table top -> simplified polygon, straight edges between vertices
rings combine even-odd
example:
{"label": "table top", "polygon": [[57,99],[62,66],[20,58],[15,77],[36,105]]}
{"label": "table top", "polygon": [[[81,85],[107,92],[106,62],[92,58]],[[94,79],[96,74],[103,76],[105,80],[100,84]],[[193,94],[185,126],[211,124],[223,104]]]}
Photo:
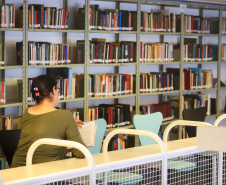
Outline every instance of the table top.
{"label": "table top", "polygon": [[[81,168],[87,167],[88,164],[86,159],[70,158],[72,159],[68,159],[51,162],[20,167],[10,169],[0,170],[4,183],[8,182],[13,181],[45,175]],[[156,144],[151,145],[135,147],[122,150],[113,151],[104,153],[96,154],[93,155],[94,162],[97,167],[106,163],[116,163],[122,160],[128,160],[132,158],[137,158],[160,153],[160,147]],[[164,142],[167,152],[169,152],[187,148],[196,147],[196,138],[190,138],[186,139]]]}

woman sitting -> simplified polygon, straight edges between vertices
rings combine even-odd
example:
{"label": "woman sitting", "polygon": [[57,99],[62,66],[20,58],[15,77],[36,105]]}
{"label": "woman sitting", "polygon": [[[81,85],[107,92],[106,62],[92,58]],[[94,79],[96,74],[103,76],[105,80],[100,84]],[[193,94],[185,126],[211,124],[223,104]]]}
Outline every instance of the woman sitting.
{"label": "woman sitting", "polygon": [[[56,109],[55,107],[57,107],[59,102],[57,83],[56,78],[45,75],[41,75],[34,79],[32,85],[32,96],[37,105],[26,109],[23,115],[22,124],[21,134],[17,149],[14,155],[11,167],[17,167],[26,165],[26,157],[29,147],[37,140],[43,138],[51,138],[65,140],[75,141],[85,145],[81,137],[77,124],[80,126],[83,122],[79,120],[75,121],[71,113],[67,110]],[[46,145],[42,145],[37,148],[33,156],[33,164],[40,163],[64,159],[66,148],[64,147]],[[79,151],[73,148],[73,153],[76,157],[80,158],[84,158],[84,155]]]}

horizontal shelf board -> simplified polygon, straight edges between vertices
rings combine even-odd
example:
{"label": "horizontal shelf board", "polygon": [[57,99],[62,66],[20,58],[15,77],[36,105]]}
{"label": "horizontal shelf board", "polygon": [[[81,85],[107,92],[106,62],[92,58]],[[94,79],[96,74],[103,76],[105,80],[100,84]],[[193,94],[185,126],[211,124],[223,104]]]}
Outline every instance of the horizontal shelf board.
{"label": "horizontal shelf board", "polygon": [[141,0],[141,4],[154,5],[159,5],[174,6],[179,6],[179,4],[178,3],[168,2],[153,1]]}
{"label": "horizontal shelf board", "polygon": [[89,66],[124,66],[131,65],[135,65],[138,63],[133,62],[135,63],[119,63],[115,64],[117,63],[102,64],[89,64]]}
{"label": "horizontal shelf board", "polygon": [[166,94],[178,93],[181,91],[178,90],[174,90],[176,91],[169,91],[159,92],[145,93],[140,93],[140,96],[147,95],[153,95]]}
{"label": "horizontal shelf board", "polygon": [[31,68],[54,68],[69,67],[81,67],[86,65],[84,64],[69,64],[67,65],[29,65],[26,67]]}
{"label": "horizontal shelf board", "polygon": [[208,91],[217,90],[217,88],[208,88],[210,89],[205,89],[191,90],[184,90],[182,91],[186,93],[187,92],[195,92]]}
{"label": "horizontal shelf board", "polygon": [[[128,128],[126,129],[134,128],[134,125],[132,124],[128,125],[119,127],[109,128],[111,129],[106,129],[106,131],[112,131],[113,130],[122,128],[123,129]],[[123,133],[122,132],[122,134],[123,134]]]}
{"label": "horizontal shelf board", "polygon": [[219,34],[209,34],[195,33],[184,33],[185,36],[219,36]]}
{"label": "horizontal shelf board", "polygon": [[219,88],[221,89],[226,89],[226,86],[222,87]]}
{"label": "horizontal shelf board", "polygon": [[82,101],[84,101],[84,98],[76,98],[72,99],[64,100],[59,100],[60,103],[69,102]]}
{"label": "horizontal shelf board", "polygon": [[[98,0],[101,1],[110,2],[108,1],[112,2],[116,2],[119,1],[120,2],[133,3],[137,3],[137,0]],[[93,0],[91,0],[91,1],[92,1]]]}
{"label": "horizontal shelf board", "polygon": [[137,95],[133,94],[130,94],[128,95],[124,95],[116,96],[102,97],[90,97],[87,99],[92,100],[105,99],[115,99],[120,98],[133,97]]}
{"label": "horizontal shelf board", "polygon": [[147,35],[145,34],[150,35],[178,35],[178,36],[182,33],[178,32],[145,32],[141,31],[140,34],[142,34]]}
{"label": "horizontal shelf board", "polygon": [[217,64],[219,62],[217,61],[212,61],[208,62],[185,62],[182,64]]}
{"label": "horizontal shelf board", "polygon": [[[74,102],[79,101],[84,101],[84,98],[76,98],[72,99],[64,100],[59,100],[59,103]],[[36,103],[34,102],[27,102],[28,105],[33,105]]]}
{"label": "horizontal shelf board", "polygon": [[6,104],[2,105],[0,105],[0,108],[5,108],[9,107],[22,106],[23,104],[24,103],[19,103],[15,101],[6,101]]}
{"label": "horizontal shelf board", "polygon": [[12,69],[23,68],[23,66],[21,65],[13,65],[11,66],[0,66],[0,69]]}
{"label": "horizontal shelf board", "polygon": [[23,31],[23,28],[0,28],[0,31]]}
{"label": "horizontal shelf board", "polygon": [[111,31],[97,30],[89,30],[90,33],[112,33],[117,34],[115,33],[122,34],[135,34],[138,32],[136,31]]}
{"label": "horizontal shelf board", "polygon": [[210,114],[212,115],[207,115],[206,118],[218,117],[217,116],[217,114]]}
{"label": "horizontal shelf board", "polygon": [[182,62],[176,61],[174,62],[152,62],[144,63],[140,63],[140,65],[160,65],[163,64],[161,65],[172,64],[179,64]]}
{"label": "horizontal shelf board", "polygon": [[85,30],[81,30],[71,29],[59,30],[61,29],[28,29],[29,32],[68,32],[81,33],[85,33]]}

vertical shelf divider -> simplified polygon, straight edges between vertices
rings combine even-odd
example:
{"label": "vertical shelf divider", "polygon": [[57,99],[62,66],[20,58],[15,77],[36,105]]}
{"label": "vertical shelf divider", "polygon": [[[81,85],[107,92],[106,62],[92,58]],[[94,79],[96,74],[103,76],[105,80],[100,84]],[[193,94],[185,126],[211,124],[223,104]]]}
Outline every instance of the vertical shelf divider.
{"label": "vertical shelf divider", "polygon": [[220,106],[221,102],[220,99],[221,99],[220,97],[221,85],[220,81],[221,83],[221,64],[222,60],[221,56],[222,50],[221,52],[222,48],[222,8],[220,8],[219,13],[219,27],[218,44],[218,53],[217,70],[217,86],[216,103],[216,111],[217,117],[220,116],[221,112],[220,114]]}
{"label": "vertical shelf divider", "polygon": [[137,3],[137,23],[136,40],[136,45],[137,43],[136,52],[136,93],[135,100],[136,98],[135,105],[135,113],[138,114],[139,114],[140,100],[140,43],[141,27],[141,1],[139,0]]}
{"label": "vertical shelf divider", "polygon": [[84,75],[84,121],[88,121],[88,110],[89,106],[88,97],[88,93],[89,75],[89,12],[90,0],[85,0],[85,58]]}
{"label": "vertical shelf divider", "polygon": [[[184,80],[183,71],[184,65],[183,67],[184,63],[184,13],[181,12],[181,25],[180,42],[180,82],[179,99],[179,119],[184,119],[182,118],[183,102],[183,88]],[[182,137],[182,126],[179,126],[179,139],[183,138]]]}
{"label": "vertical shelf divider", "polygon": [[23,83],[23,113],[25,110],[28,106],[27,98],[28,98],[28,65],[28,20],[28,0],[23,0],[23,57],[23,77],[22,75],[23,81],[22,79]]}

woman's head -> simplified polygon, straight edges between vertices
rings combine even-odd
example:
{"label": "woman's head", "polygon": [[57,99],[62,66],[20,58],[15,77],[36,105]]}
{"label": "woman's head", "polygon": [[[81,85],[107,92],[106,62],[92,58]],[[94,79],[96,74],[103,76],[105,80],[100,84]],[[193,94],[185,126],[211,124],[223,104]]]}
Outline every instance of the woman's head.
{"label": "woman's head", "polygon": [[44,75],[40,75],[33,80],[31,92],[32,92],[32,96],[33,98],[37,103],[38,104],[45,99],[51,99],[51,96],[57,92],[54,92],[54,88],[55,90],[57,86],[57,79],[55,77]]}

